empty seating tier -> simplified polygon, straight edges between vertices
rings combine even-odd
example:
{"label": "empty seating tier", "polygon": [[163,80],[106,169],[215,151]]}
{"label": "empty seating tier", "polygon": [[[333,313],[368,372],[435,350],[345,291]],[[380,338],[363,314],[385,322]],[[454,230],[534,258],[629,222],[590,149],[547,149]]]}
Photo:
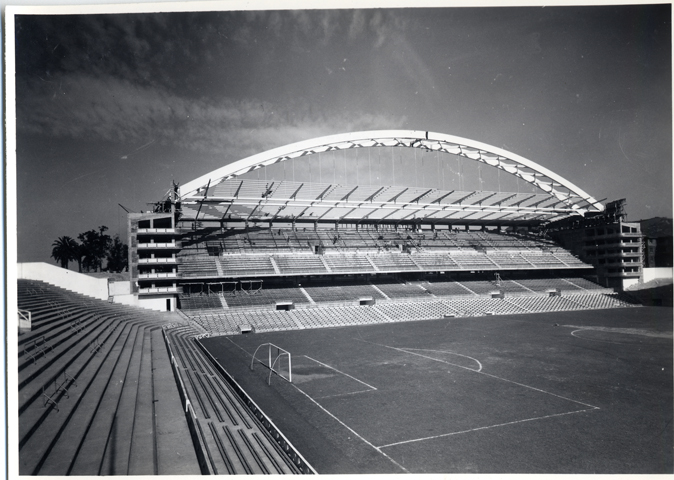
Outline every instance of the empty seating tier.
{"label": "empty seating tier", "polygon": [[412,284],[392,282],[374,281],[371,283],[389,298],[393,299],[397,299],[411,297],[418,297],[430,294],[425,288],[418,284]]}
{"label": "empty seating tier", "polygon": [[205,254],[188,254],[183,250],[178,257],[181,261],[179,269],[183,277],[214,277],[218,276],[218,271],[216,263],[216,258]]}
{"label": "empty seating tier", "polygon": [[220,297],[216,295],[195,295],[193,296],[181,295],[180,300],[180,307],[183,311],[204,310],[221,310],[223,307]]}
{"label": "empty seating tier", "polygon": [[266,286],[258,290],[238,290],[235,295],[227,295],[223,297],[230,308],[243,307],[266,306],[272,307],[279,302],[308,303],[310,302],[298,287],[268,287]]}
{"label": "empty seating tier", "polygon": [[[19,308],[30,310],[34,320],[31,331],[19,336],[19,418],[18,422],[19,474],[24,475],[176,475],[201,473],[198,461],[170,367],[170,360],[161,335],[160,326],[168,320],[161,314],[95,300],[42,283],[19,280]],[[176,463],[176,454],[182,460]]]}
{"label": "empty seating tier", "polygon": [[167,343],[174,356],[174,367],[184,386],[186,395],[190,400],[190,409],[194,409],[195,419],[194,423],[197,436],[197,442],[205,453],[206,473],[215,475],[236,474],[294,474],[305,473],[290,458],[258,419],[246,406],[238,391],[234,389],[222,372],[211,364],[206,355],[195,343],[194,338],[197,332],[189,325],[173,325],[166,328]]}
{"label": "empty seating tier", "polygon": [[420,270],[419,266],[415,264],[410,255],[402,254],[371,254],[369,257],[379,271]]}
{"label": "empty seating tier", "polygon": [[277,255],[273,257],[275,263],[282,274],[291,274],[299,272],[304,273],[323,273],[328,271],[322,261],[320,256],[309,254],[300,254],[302,255],[285,256]]}
{"label": "empty seating tier", "polygon": [[363,298],[383,299],[384,298],[380,292],[367,282],[351,284],[346,283],[335,285],[330,284],[310,286],[304,287],[305,290],[314,301],[318,303],[323,302],[352,301],[356,301]]}
{"label": "empty seating tier", "polygon": [[219,312],[205,311],[198,314],[192,312],[190,316],[197,324],[210,333],[217,335],[229,335],[239,333],[239,327],[244,325],[253,327],[256,332],[277,331],[330,327],[431,319],[447,316],[465,317],[491,315],[523,314],[544,312],[633,307],[637,305],[614,295],[588,293],[563,296],[550,296],[542,294],[535,294],[497,298],[481,295],[418,298],[413,300],[406,298],[395,300],[378,300],[375,305],[353,306],[341,306],[317,304],[287,311],[263,310],[232,310]]}
{"label": "empty seating tier", "polygon": [[366,255],[352,254],[330,254],[322,256],[332,272],[370,272],[374,271],[374,268]]}
{"label": "empty seating tier", "polygon": [[268,275],[274,275],[276,272],[272,263],[269,255],[232,255],[223,255],[219,260],[224,276],[229,277],[245,276]]}

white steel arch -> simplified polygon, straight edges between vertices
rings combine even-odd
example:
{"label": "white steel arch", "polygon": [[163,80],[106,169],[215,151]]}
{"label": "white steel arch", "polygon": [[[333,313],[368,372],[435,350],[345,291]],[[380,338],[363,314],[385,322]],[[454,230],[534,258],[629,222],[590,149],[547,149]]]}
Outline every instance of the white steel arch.
{"label": "white steel arch", "polygon": [[421,148],[430,151],[436,151],[460,156],[498,168],[531,184],[555,197],[561,202],[579,213],[587,211],[603,211],[605,206],[571,182],[537,163],[509,151],[480,142],[455,136],[425,131],[407,130],[382,130],[357,132],[326,136],[298,142],[259,153],[224,166],[185,184],[180,187],[180,197],[182,201],[202,199],[206,185],[213,186],[221,182],[273,164],[296,158],[328,151],[358,148],[391,147]]}

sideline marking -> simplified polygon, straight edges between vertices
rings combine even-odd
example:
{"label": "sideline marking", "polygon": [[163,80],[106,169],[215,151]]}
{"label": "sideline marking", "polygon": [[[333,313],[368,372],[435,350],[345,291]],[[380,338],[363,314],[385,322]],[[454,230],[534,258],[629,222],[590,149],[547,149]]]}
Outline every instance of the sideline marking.
{"label": "sideline marking", "polygon": [[[530,389],[553,396],[585,406],[591,409],[599,409],[599,407],[575,400],[550,392],[534,387],[493,375],[482,371],[478,371],[461,365],[454,365],[460,368],[483,375]],[[449,362],[446,362],[405,350],[401,348],[380,344],[360,339],[355,339],[357,340],[374,345],[399,351],[409,354],[416,355],[433,360],[449,364]]]}
{"label": "sideline marking", "polygon": [[370,446],[397,466],[401,469],[406,473],[410,473],[406,468],[401,465],[392,458],[378,447],[374,445],[360,435],[354,430],[343,422],[314,399],[294,384],[290,384],[301,393],[305,396],[322,410],[338,422],[345,428],[365,443]]}
{"label": "sideline marking", "polygon": [[303,355],[304,357],[317,363],[325,367],[333,370],[358,382],[364,385],[373,390],[377,390],[377,388],[370,385],[354,377],[331,366],[314,359],[306,355]]}
{"label": "sideline marking", "polygon": [[592,409],[586,409],[537,417],[509,422],[494,425],[479,427],[472,429],[461,431],[420,438],[402,441],[389,444],[378,447],[379,448],[385,448],[398,445],[434,439],[444,437],[468,433],[476,431],[489,429],[521,423],[561,416],[591,411],[599,407],[596,407]]}
{"label": "sideline marking", "polygon": [[[469,369],[477,372],[481,372],[482,368],[482,364],[476,359],[472,357],[465,355],[456,353],[451,351],[437,350],[426,349],[410,348],[402,348],[406,351],[410,351],[409,353],[413,353],[409,350],[424,351],[442,353],[446,353],[463,357],[470,359],[474,361],[479,365],[479,369],[475,370],[468,368]],[[438,359],[433,359],[438,361],[447,363],[451,365],[455,365],[454,364]],[[425,358],[431,358],[430,356]]]}

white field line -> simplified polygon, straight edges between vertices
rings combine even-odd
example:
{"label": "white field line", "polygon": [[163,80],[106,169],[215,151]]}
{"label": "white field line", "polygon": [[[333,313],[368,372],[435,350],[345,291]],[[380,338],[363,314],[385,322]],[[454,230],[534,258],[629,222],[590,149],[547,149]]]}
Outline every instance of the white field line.
{"label": "white field line", "polygon": [[351,392],[336,394],[317,397],[312,397],[317,400],[319,399],[323,399],[336,397],[343,396],[352,395],[362,393],[366,393],[374,391],[370,389],[366,389],[368,390],[363,390]]}
{"label": "white field line", "polygon": [[321,405],[314,399],[294,384],[290,384],[295,388],[304,395],[317,406],[327,414],[337,421],[345,428],[362,441],[374,449],[406,473],[410,473],[409,471],[380,449],[364,438],[360,435],[354,430],[343,422],[333,414]]}
{"label": "white field line", "polygon": [[303,355],[304,357],[317,363],[325,367],[333,370],[360,383],[364,385],[373,390],[377,390],[377,388],[370,385],[354,377],[331,366],[326,364],[307,356],[308,355]]}
{"label": "white field line", "polygon": [[[290,383],[291,385],[327,414],[333,418],[345,428],[354,434],[358,438],[369,446],[376,450],[380,454],[386,458],[406,473],[410,473],[406,468],[401,465],[379,448],[375,446],[360,435],[321,405],[313,398],[294,384]],[[304,356],[307,358],[339,372],[367,386],[371,389],[377,390],[377,389],[349,375],[339,371],[312,358]],[[250,356],[252,355],[234,342],[227,338],[230,342]],[[371,391],[372,390],[366,390],[362,392]],[[351,392],[355,394],[360,392]]]}
{"label": "white field line", "polygon": [[[517,385],[529,389],[579,404],[592,409],[600,409],[598,407],[566,397],[550,392],[534,387],[493,375],[482,371],[478,371],[461,365],[454,365],[460,368],[482,375],[488,376],[492,378]],[[384,345],[359,339],[360,341],[403,352],[409,354],[416,355],[436,361],[449,364],[449,362],[418,354],[401,348]]]}
{"label": "white field line", "polygon": [[[474,361],[479,365],[479,369],[475,370],[468,368],[469,369],[477,372],[481,372],[482,368],[482,364],[476,359],[472,357],[466,355],[460,354],[454,352],[441,350],[422,349],[412,348],[404,348],[403,350],[407,351],[410,353],[414,353],[410,351],[423,351],[441,353],[445,353],[463,357],[467,358]],[[448,362],[445,362],[451,365],[455,365]],[[442,361],[444,360],[434,359],[438,361]]]}
{"label": "white field line", "polygon": [[657,332],[645,329],[629,328],[603,327],[591,326],[560,325],[564,327],[577,329],[570,334],[572,334],[578,331],[585,330],[613,333],[618,333],[630,335],[638,335],[659,338],[665,338],[669,339],[672,338],[672,333],[668,332]]}
{"label": "white field line", "polygon": [[591,411],[599,407],[595,407],[590,409],[585,409],[549,415],[531,418],[498,424],[487,426],[479,427],[472,429],[426,437],[401,441],[385,445],[380,446],[377,448],[385,448],[410,443],[423,441],[450,436],[473,432],[516,424],[567,415],[584,412]]}

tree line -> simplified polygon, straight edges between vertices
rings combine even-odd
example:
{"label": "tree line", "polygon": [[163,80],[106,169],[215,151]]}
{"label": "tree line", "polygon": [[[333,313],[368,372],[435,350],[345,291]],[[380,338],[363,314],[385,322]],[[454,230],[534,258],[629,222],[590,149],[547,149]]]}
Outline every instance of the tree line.
{"label": "tree line", "polygon": [[[94,272],[105,271],[119,273],[128,268],[128,246],[121,241],[118,234],[112,237],[105,233],[109,228],[105,226],[99,226],[97,231],[93,229],[79,234],[76,240],[68,236],[60,237],[52,243],[52,251],[51,255],[62,268],[68,269],[69,262],[76,261],[78,265],[78,272]],[[102,265],[105,260],[105,266]]]}

